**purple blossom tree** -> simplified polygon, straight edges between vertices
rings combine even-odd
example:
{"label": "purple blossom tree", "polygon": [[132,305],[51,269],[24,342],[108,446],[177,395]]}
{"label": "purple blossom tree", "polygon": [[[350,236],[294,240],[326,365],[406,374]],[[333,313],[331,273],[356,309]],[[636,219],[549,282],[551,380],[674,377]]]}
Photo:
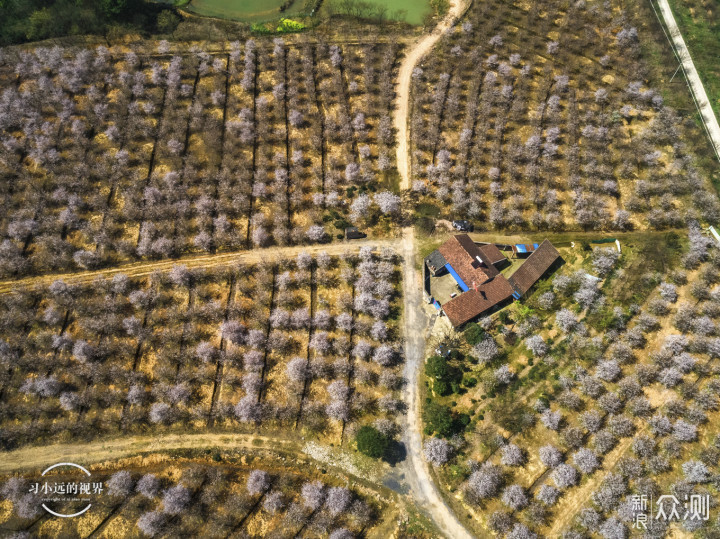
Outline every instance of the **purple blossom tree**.
{"label": "purple blossom tree", "polygon": [[555,504],[561,493],[559,489],[550,485],[544,484],[537,490],[536,497],[539,501],[548,506],[551,506]]}
{"label": "purple blossom tree", "polygon": [[510,508],[514,510],[520,510],[528,504],[528,498],[523,488],[518,483],[505,488],[502,494],[502,502]]}
{"label": "purple blossom tree", "polygon": [[320,481],[305,482],[301,489],[301,495],[304,506],[311,510],[315,511],[323,505],[326,496],[325,487]]}
{"label": "purple blossom tree", "polygon": [[278,491],[273,491],[265,496],[263,503],[263,509],[269,513],[269,514],[273,515],[282,510],[285,506],[285,504],[282,493]]}
{"label": "purple blossom tree", "polygon": [[113,496],[127,497],[133,489],[134,482],[129,471],[122,470],[124,471],[119,471],[112,475],[106,484],[107,484],[109,494]]}
{"label": "purple blossom tree", "polygon": [[502,482],[502,476],[500,468],[489,463],[484,463],[480,469],[472,473],[468,480],[467,487],[468,493],[474,498],[478,500],[486,499],[496,495]]}
{"label": "purple blossom tree", "polygon": [[590,474],[599,467],[599,462],[596,454],[591,449],[583,448],[575,452],[572,457],[574,463],[583,474]]}
{"label": "purple blossom tree", "polygon": [[265,493],[270,487],[270,477],[268,473],[262,470],[253,470],[249,475],[246,484],[247,492],[252,496],[254,496]]}
{"label": "purple blossom tree", "polygon": [[139,479],[136,485],[136,491],[148,499],[153,499],[159,494],[160,482],[155,475],[148,473]]}
{"label": "purple blossom tree", "polygon": [[153,537],[161,533],[166,521],[166,517],[161,513],[157,511],[149,511],[142,514],[137,521],[137,526],[146,536]]}
{"label": "purple blossom tree", "polygon": [[435,466],[440,466],[448,462],[452,454],[453,450],[452,446],[446,440],[438,438],[432,437],[426,440],[424,444],[423,453],[426,460]]}
{"label": "purple blossom tree", "polygon": [[578,482],[578,473],[576,469],[566,464],[561,464],[556,467],[552,473],[552,478],[558,488],[563,489],[573,486]]}
{"label": "purple blossom tree", "polygon": [[166,514],[173,515],[177,515],[184,511],[188,505],[191,499],[191,494],[188,488],[181,485],[177,485],[166,490],[163,499],[163,510]]}
{"label": "purple blossom tree", "polygon": [[553,468],[559,465],[562,461],[562,453],[555,447],[551,445],[545,445],[539,449],[539,456],[542,463],[549,468]]}
{"label": "purple blossom tree", "polygon": [[325,504],[329,512],[333,517],[337,517],[344,513],[349,507],[352,501],[353,496],[351,491],[349,489],[342,487],[331,487],[328,491]]}
{"label": "purple blossom tree", "polygon": [[525,462],[525,456],[522,449],[518,446],[514,444],[507,444],[501,448],[501,464],[508,466],[522,466]]}

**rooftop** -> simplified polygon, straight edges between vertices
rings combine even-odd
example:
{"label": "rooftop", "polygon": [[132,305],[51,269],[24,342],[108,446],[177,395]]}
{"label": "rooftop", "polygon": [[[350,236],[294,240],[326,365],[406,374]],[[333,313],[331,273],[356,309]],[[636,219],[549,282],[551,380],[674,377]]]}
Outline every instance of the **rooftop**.
{"label": "rooftop", "polygon": [[526,294],[533,286],[557,260],[561,258],[559,253],[549,240],[545,239],[542,243],[525,261],[509,279],[509,282],[515,291],[522,296]]}
{"label": "rooftop", "polygon": [[480,285],[475,289],[472,288],[468,291],[452,299],[442,306],[443,310],[451,323],[456,328],[473,319],[491,309],[498,304],[510,298],[513,293],[513,289],[507,279],[503,275],[498,275],[492,280]]}
{"label": "rooftop", "polygon": [[437,249],[429,255],[425,259],[428,266],[433,272],[438,270],[445,266],[447,263],[446,259],[443,256]]}
{"label": "rooftop", "polygon": [[501,262],[505,262],[507,259],[503,253],[499,249],[496,245],[492,244],[485,244],[478,247],[483,256],[487,258],[490,263],[494,265]]}
{"label": "rooftop", "polygon": [[454,236],[438,248],[438,251],[451,266],[468,287],[472,288],[473,284],[479,285],[491,279],[499,274],[498,270],[494,267],[488,255],[480,250],[479,248],[466,233]]}

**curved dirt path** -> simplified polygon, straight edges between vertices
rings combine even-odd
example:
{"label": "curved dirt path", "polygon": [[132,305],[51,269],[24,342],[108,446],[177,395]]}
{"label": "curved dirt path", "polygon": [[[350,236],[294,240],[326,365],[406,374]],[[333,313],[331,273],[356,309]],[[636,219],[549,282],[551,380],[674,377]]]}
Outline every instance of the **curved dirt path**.
{"label": "curved dirt path", "polygon": [[454,539],[463,539],[472,537],[459,521],[440,495],[429,473],[428,465],[422,455],[422,434],[420,388],[419,372],[424,362],[426,319],[423,312],[422,284],[415,269],[416,252],[414,228],[404,228],[401,252],[403,259],[404,327],[404,347],[405,357],[404,376],[407,382],[403,391],[403,398],[407,406],[407,423],[402,437],[408,455],[403,464],[406,479],[413,493],[416,502],[427,511],[441,531],[448,537]]}
{"label": "curved dirt path", "polygon": [[716,156],[720,161],[720,127],[693,61],[671,10],[668,0],[657,0],[658,6],[670,34],[674,48],[680,60],[693,96],[700,111],[701,117],[715,151]]}
{"label": "curved dirt path", "polygon": [[381,248],[397,246],[400,241],[393,239],[365,239],[344,243],[320,244],[304,246],[278,247],[273,247],[209,255],[199,255],[175,259],[144,262],[131,263],[98,270],[34,276],[15,280],[0,281],[0,294],[8,293],[17,288],[48,285],[56,280],[61,279],[67,283],[89,283],[100,277],[111,277],[117,274],[124,274],[130,277],[137,277],[149,275],[155,271],[166,271],[177,265],[185,265],[189,268],[227,266],[240,263],[256,263],[295,256],[302,252],[314,254],[324,251],[330,254],[338,254],[348,250],[353,250],[365,246],[369,246]]}
{"label": "curved dirt path", "polygon": [[296,441],[280,438],[248,434],[217,433],[219,434],[173,434],[157,436],[133,436],[107,440],[98,440],[87,443],[67,444],[56,444],[24,447],[7,452],[0,453],[0,473],[39,468],[59,462],[76,462],[82,464],[88,464],[110,460],[115,460],[131,456],[141,452],[164,452],[176,449],[200,449],[217,447],[227,449],[254,449],[297,450],[298,445]]}
{"label": "curved dirt path", "polygon": [[399,70],[397,90],[397,106],[394,112],[394,125],[396,129],[398,142],[396,154],[397,168],[401,178],[400,190],[408,190],[410,186],[410,152],[408,123],[409,117],[409,102],[412,73],[415,67],[422,57],[429,53],[435,44],[449,28],[453,26],[467,5],[470,0],[450,0],[450,8],[448,14],[435,28],[432,33],[424,36],[411,47],[403,60]]}

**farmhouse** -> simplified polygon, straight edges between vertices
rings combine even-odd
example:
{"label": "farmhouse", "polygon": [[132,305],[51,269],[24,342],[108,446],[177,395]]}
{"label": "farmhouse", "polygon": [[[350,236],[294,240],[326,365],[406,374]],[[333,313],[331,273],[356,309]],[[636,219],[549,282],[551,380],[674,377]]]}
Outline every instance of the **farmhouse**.
{"label": "farmhouse", "polygon": [[520,268],[508,279],[499,272],[509,261],[495,244],[477,244],[465,233],[451,238],[425,258],[425,290],[432,303],[447,316],[453,327],[458,328],[482,315],[492,312],[525,295],[536,282],[541,278],[561,259],[559,254],[548,240],[536,247]]}
{"label": "farmhouse", "polygon": [[545,239],[540,246],[535,249],[525,261],[510,278],[509,281],[514,291],[513,296],[518,299],[525,295],[534,285],[538,281],[562,260],[558,252],[549,240]]}

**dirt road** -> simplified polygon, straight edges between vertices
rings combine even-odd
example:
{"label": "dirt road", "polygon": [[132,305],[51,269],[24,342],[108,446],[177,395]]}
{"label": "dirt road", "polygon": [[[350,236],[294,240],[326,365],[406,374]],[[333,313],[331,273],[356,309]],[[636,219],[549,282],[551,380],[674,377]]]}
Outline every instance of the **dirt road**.
{"label": "dirt road", "polygon": [[402,396],[407,406],[408,412],[403,438],[407,453],[407,457],[403,464],[406,478],[418,505],[424,508],[447,537],[454,539],[472,538],[441,497],[429,474],[428,465],[422,457],[422,431],[419,372],[424,362],[425,336],[427,321],[422,308],[422,284],[415,268],[416,253],[414,228],[404,228],[401,252],[403,259],[404,327],[404,345],[405,359],[404,376],[407,382]]}
{"label": "dirt road", "polygon": [[209,255],[202,255],[186,257],[177,259],[132,263],[99,270],[59,274],[52,274],[29,277],[17,280],[0,281],[0,294],[8,293],[16,288],[48,285],[56,280],[61,279],[68,283],[86,283],[94,281],[97,277],[110,277],[120,273],[133,277],[149,275],[155,271],[167,271],[175,265],[184,265],[190,268],[228,266],[241,263],[248,264],[257,263],[276,259],[293,257],[302,252],[314,254],[325,251],[331,254],[338,254],[348,250],[358,249],[363,246],[384,247],[396,247],[400,240],[392,239],[373,240],[367,239],[345,243],[322,244],[306,246],[275,247]]}
{"label": "dirt road", "polygon": [[258,449],[269,448],[275,450],[292,450],[299,445],[296,441],[272,437],[244,434],[225,434],[176,434],[156,436],[131,436],[109,440],[99,440],[87,443],[69,444],[56,444],[22,448],[1,454],[0,463],[0,473],[40,468],[59,462],[72,462],[80,464],[88,464],[110,460],[115,460],[134,455],[140,452],[165,451],[176,449],[200,449],[218,447],[228,450],[235,449]]}
{"label": "dirt road", "polygon": [[658,6],[665,23],[669,31],[672,42],[681,62],[689,84],[699,109],[709,137],[719,160],[720,160],[720,127],[691,56],[673,15],[668,0],[658,0]]}
{"label": "dirt road", "polygon": [[400,187],[402,191],[410,188],[410,152],[408,123],[410,90],[413,70],[422,57],[429,53],[434,45],[442,36],[457,20],[467,5],[468,0],[451,0],[451,6],[447,15],[430,34],[423,37],[410,47],[400,67],[398,78],[397,93],[397,104],[394,114],[394,124],[397,131],[397,150],[396,154],[397,166],[401,178]]}

